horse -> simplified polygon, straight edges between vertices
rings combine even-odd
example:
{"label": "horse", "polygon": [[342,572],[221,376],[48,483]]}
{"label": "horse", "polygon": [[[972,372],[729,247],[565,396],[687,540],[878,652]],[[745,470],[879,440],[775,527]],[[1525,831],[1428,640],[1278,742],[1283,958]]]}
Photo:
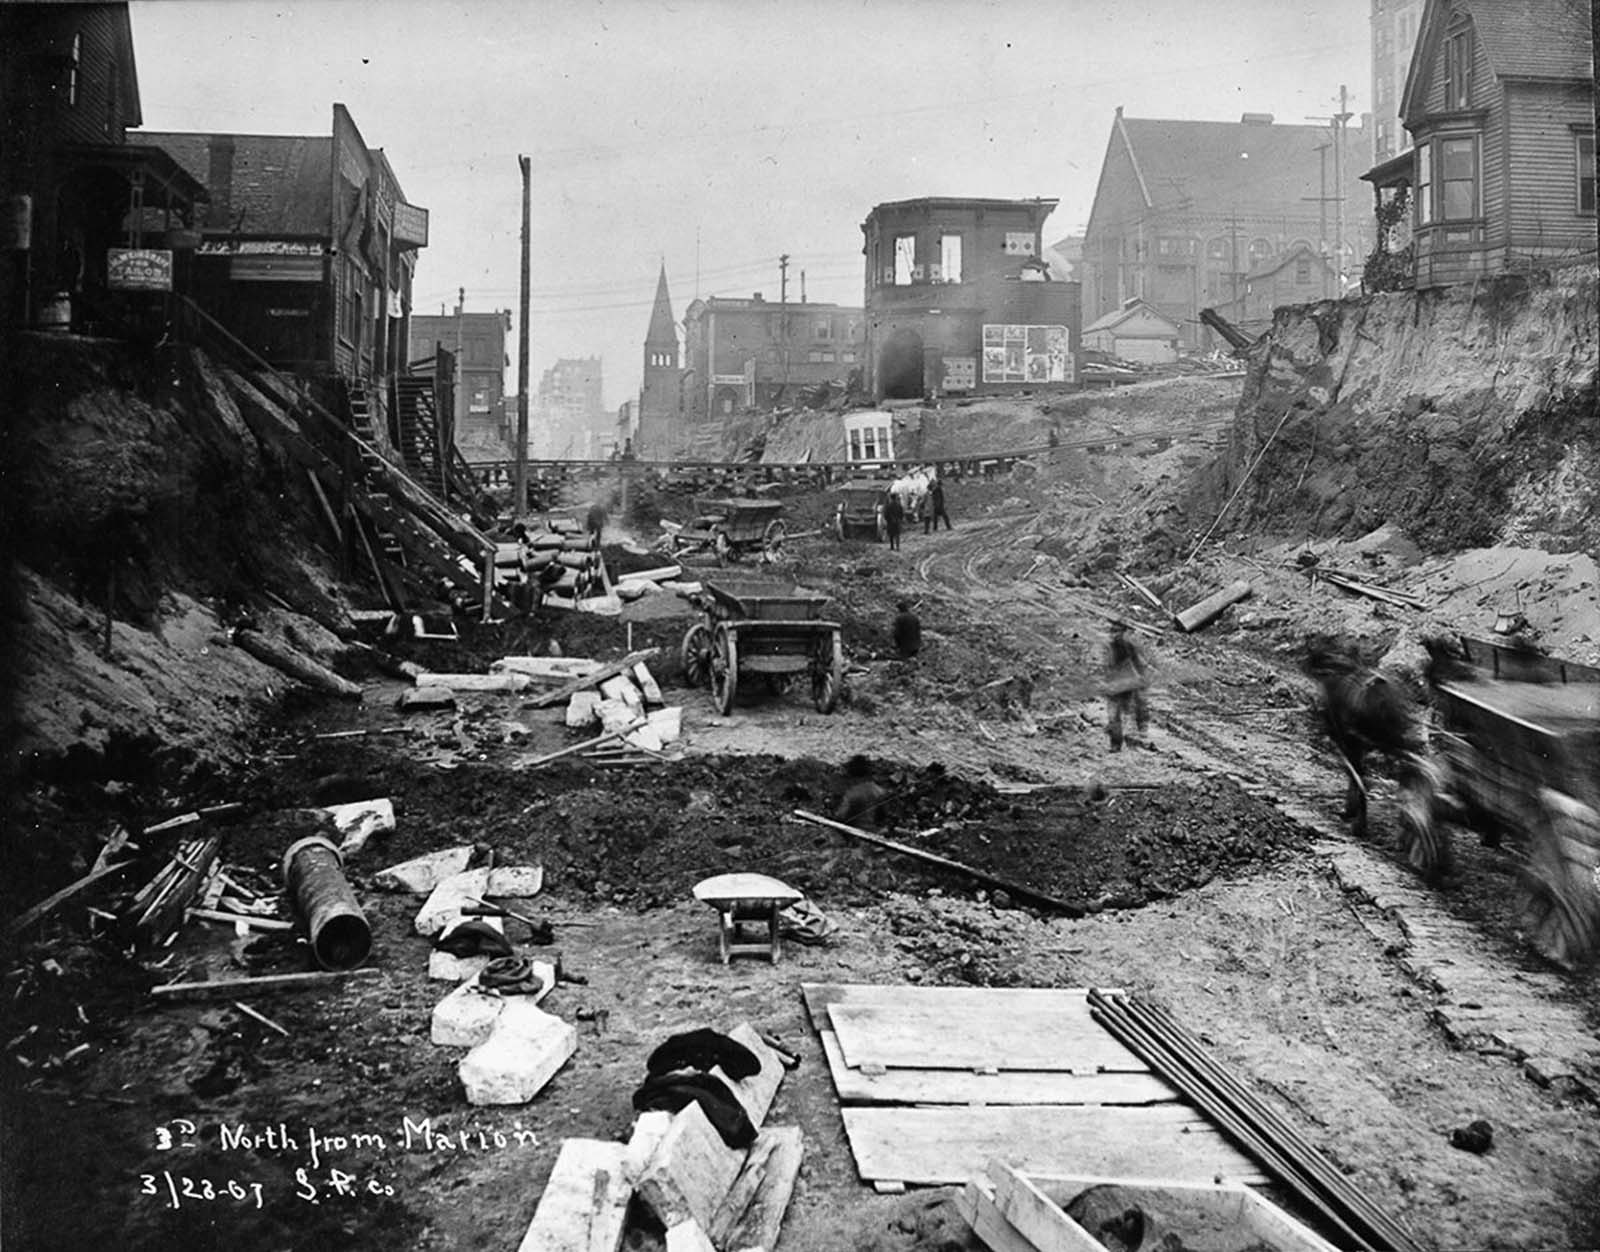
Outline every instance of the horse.
{"label": "horse", "polygon": [[1307,639],[1305,669],[1321,685],[1323,722],[1346,768],[1348,783],[1343,817],[1356,837],[1366,836],[1368,812],[1367,757],[1374,752],[1391,761],[1399,791],[1400,844],[1405,861],[1428,879],[1441,877],[1451,869],[1452,851],[1448,835],[1437,820],[1436,810],[1445,785],[1445,772],[1428,751],[1420,712],[1404,687],[1363,662],[1353,649],[1323,635]]}
{"label": "horse", "polygon": [[932,468],[924,466],[913,470],[904,476],[893,481],[888,490],[898,498],[908,520],[920,517],[936,475]]}

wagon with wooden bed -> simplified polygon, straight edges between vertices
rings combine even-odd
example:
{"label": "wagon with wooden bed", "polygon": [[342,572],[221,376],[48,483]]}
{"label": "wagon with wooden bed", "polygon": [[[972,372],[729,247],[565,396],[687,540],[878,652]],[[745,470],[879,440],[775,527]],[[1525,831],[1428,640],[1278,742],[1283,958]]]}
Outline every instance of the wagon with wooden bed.
{"label": "wagon with wooden bed", "polygon": [[688,628],[680,651],[686,680],[693,686],[708,686],[718,709],[724,716],[732,712],[738,690],[759,679],[772,694],[783,694],[799,676],[808,676],[812,698],[818,711],[828,714],[835,708],[844,683],[841,625],[820,616],[829,597],[782,583],[706,583],[688,598],[702,611],[702,620]]}
{"label": "wagon with wooden bed", "polygon": [[667,547],[674,555],[714,554],[719,563],[727,564],[753,552],[769,561],[779,558],[788,528],[782,517],[783,505],[777,500],[753,498],[702,499],[697,504],[697,515],[688,522],[676,527],[663,523],[668,528]]}
{"label": "wagon with wooden bed", "polygon": [[1600,669],[1514,647],[1460,637],[1449,674],[1435,680],[1432,691],[1441,726],[1433,739],[1444,771],[1446,793],[1454,799],[1461,817],[1495,843],[1507,835],[1523,843],[1522,887],[1529,938],[1547,955],[1567,963],[1583,960],[1600,947],[1600,739]]}
{"label": "wagon with wooden bed", "polygon": [[885,508],[889,493],[889,483],[869,479],[845,481],[838,489],[840,497],[833,516],[833,533],[840,542],[852,537],[869,538],[878,542],[886,541],[888,533]]}

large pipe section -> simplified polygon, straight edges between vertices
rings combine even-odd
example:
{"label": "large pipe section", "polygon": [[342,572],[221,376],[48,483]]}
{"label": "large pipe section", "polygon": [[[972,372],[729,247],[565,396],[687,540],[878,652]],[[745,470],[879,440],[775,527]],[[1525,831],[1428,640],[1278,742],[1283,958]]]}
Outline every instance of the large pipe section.
{"label": "large pipe section", "polygon": [[291,845],[283,857],[283,879],[295,911],[302,922],[315,959],[326,970],[348,970],[360,966],[370,954],[372,943],[370,927],[344,874],[342,856],[337,846],[321,835],[304,838]]}

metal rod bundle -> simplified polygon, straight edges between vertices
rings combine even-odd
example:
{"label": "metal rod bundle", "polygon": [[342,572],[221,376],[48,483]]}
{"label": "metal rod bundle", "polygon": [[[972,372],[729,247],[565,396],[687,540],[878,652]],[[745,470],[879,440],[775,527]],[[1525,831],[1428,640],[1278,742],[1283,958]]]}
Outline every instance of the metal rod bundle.
{"label": "metal rod bundle", "polygon": [[1383,1252],[1422,1252],[1422,1245],[1403,1227],[1383,1211],[1274,1109],[1265,1103],[1207,1052],[1197,1037],[1160,1008],[1127,995],[1091,989],[1088,998],[1093,1018],[1179,1090],[1340,1232],[1348,1247]]}

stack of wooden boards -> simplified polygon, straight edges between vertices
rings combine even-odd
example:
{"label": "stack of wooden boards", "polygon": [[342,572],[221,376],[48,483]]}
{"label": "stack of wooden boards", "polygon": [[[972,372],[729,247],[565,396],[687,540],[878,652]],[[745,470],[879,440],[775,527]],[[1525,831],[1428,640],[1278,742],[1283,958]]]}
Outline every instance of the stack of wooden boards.
{"label": "stack of wooden boards", "polygon": [[629,1143],[580,1139],[565,1139],[518,1252],[615,1252],[623,1243],[631,1200],[636,1196],[665,1227],[667,1252],[773,1252],[799,1169],[804,1145],[798,1127],[763,1127],[784,1071],[779,1057],[747,1023],[727,1033],[751,1051],[761,1063],[758,1073],[736,1082],[717,1069],[757,1129],[757,1138],[747,1150],[728,1148],[696,1102],[676,1113],[648,1112],[639,1116]]}
{"label": "stack of wooden boards", "polygon": [[992,1158],[1001,1157],[1027,1171],[1063,1175],[1153,1176],[1182,1182],[1264,1181],[1261,1170],[1139,1058],[1090,1017],[1086,989],[1012,989],[802,984],[802,992],[827,1056],[859,1174],[883,1191],[908,1184],[961,1184],[982,1173]]}
{"label": "stack of wooden boards", "polygon": [[1128,1248],[1133,1234],[1141,1247],[1203,1247],[1213,1252],[1334,1252],[1334,1246],[1259,1195],[1237,1184],[1189,1184],[1026,1173],[995,1159],[983,1174],[968,1181],[956,1205],[983,1243],[995,1252],[1106,1252],[1107,1247]]}

